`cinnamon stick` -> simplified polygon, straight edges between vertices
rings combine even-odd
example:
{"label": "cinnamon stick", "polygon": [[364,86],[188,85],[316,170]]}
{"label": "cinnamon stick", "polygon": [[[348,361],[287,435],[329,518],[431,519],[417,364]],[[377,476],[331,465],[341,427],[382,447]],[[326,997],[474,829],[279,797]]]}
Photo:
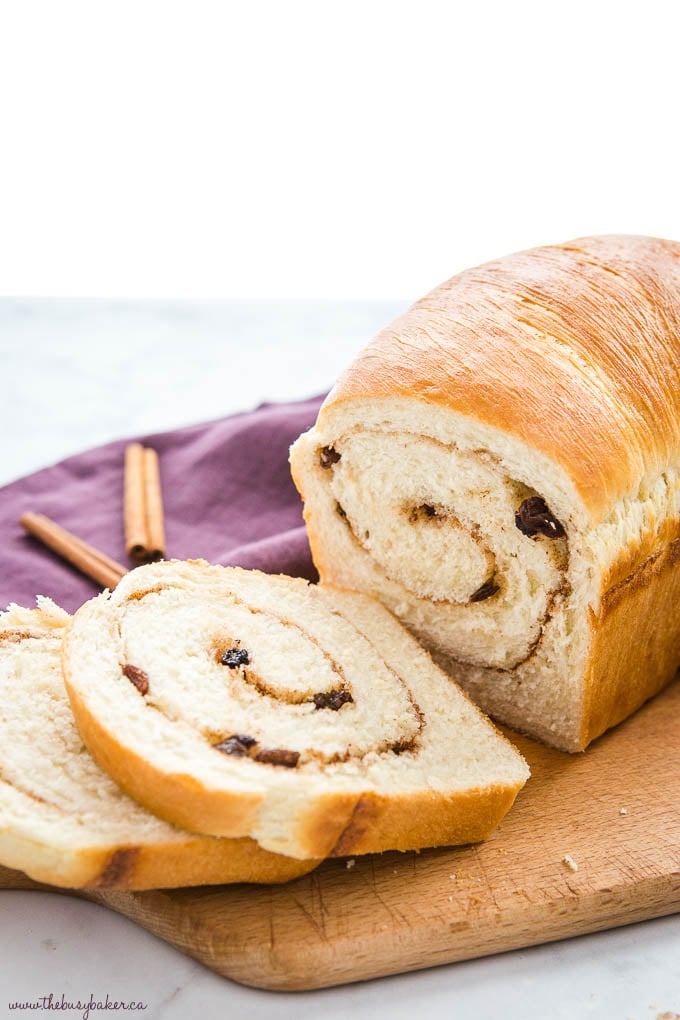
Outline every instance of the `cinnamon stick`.
{"label": "cinnamon stick", "polygon": [[165,541],[162,498],[158,456],[155,450],[143,447],[137,442],[126,447],[124,471],[124,518],[126,549],[128,556],[138,564],[161,559],[165,556]]}
{"label": "cinnamon stick", "polygon": [[125,567],[63,528],[45,515],[28,512],[21,516],[20,523],[28,533],[40,541],[85,574],[106,588],[113,589],[127,571]]}

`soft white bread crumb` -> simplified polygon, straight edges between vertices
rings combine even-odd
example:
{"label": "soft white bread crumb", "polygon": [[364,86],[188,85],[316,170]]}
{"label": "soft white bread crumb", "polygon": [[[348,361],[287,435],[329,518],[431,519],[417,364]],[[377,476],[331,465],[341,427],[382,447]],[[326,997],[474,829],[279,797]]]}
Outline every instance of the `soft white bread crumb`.
{"label": "soft white bread crumb", "polygon": [[[605,235],[522,252],[461,273],[434,290],[377,335],[340,378],[320,410],[317,424],[291,448],[292,475],[303,498],[312,554],[322,580],[379,597],[488,714],[510,726],[566,751],[579,751],[672,680],[680,664],[680,615],[674,611],[680,590],[680,244],[653,238]],[[527,524],[531,503],[545,511],[538,531]]]}
{"label": "soft white bread crumb", "polygon": [[62,639],[71,617],[48,599],[39,597],[36,611],[13,605],[0,619],[0,864],[23,870],[38,880],[59,885],[137,888],[235,881],[283,881],[311,868],[265,853],[250,840],[222,840],[193,835],[162,821],[125,795],[91,758],[76,728],[62,680],[60,658]]}
{"label": "soft white bread crumb", "polygon": [[[64,651],[65,677],[78,723],[92,753],[132,795],[163,816],[197,831],[254,838],[266,849],[300,858],[473,841],[485,837],[509,807],[529,773],[522,759],[379,602],[356,594],[312,586],[301,580],[193,563],[169,562],[142,567],[126,576],[111,596],[94,599],[76,614]],[[124,671],[131,665],[148,677],[148,689],[142,694]],[[248,662],[223,665],[224,653],[246,652]],[[336,692],[346,699],[334,709],[316,704]]]}

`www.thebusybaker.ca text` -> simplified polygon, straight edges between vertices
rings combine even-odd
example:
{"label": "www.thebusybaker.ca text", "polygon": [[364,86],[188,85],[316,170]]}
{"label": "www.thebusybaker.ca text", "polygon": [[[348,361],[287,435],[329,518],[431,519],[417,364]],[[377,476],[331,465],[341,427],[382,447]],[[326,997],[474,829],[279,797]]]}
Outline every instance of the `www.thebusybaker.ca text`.
{"label": "www.thebusybaker.ca text", "polygon": [[131,1011],[144,1010],[148,1004],[132,1000],[123,1000],[111,999],[107,992],[105,999],[97,999],[91,994],[87,1000],[70,1000],[62,993],[61,998],[55,997],[54,992],[33,1001],[16,1002],[9,1002],[9,1009],[21,1011],[30,1010],[44,1010],[75,1011],[79,1012],[84,1020],[88,1020],[92,1011]]}

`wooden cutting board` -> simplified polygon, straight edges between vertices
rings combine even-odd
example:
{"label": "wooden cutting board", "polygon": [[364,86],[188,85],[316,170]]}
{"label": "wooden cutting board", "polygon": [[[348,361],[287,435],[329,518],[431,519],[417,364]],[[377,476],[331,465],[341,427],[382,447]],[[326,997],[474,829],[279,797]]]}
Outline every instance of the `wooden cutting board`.
{"label": "wooden cutting board", "polygon": [[[676,682],[628,721],[596,742],[584,755],[568,756],[509,733],[531,764],[532,777],[511,811],[490,840],[479,846],[328,861],[311,874],[281,887],[238,886],[132,893],[89,891],[76,894],[119,911],[217,972],[242,983],[270,989],[307,989],[349,982],[471,958],[658,917],[680,911],[680,683]],[[0,887],[15,889],[43,888],[17,872],[0,868]]]}

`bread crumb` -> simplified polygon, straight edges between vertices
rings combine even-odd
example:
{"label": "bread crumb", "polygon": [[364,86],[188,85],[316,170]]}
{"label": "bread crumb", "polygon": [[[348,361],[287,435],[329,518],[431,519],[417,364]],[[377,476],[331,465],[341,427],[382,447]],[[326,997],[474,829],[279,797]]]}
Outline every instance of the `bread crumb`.
{"label": "bread crumb", "polygon": [[[680,1020],[680,1015],[676,1012],[670,1011],[666,1011],[658,1014],[656,1020]],[[656,1006],[652,1007],[656,1009]]]}
{"label": "bread crumb", "polygon": [[354,867],[356,862],[355,859],[351,859],[346,862],[346,869],[348,870]]}
{"label": "bread crumb", "polygon": [[627,815],[628,813],[628,809],[624,807],[621,807],[619,811],[619,814],[622,815]]}
{"label": "bread crumb", "polygon": [[454,881],[455,881],[457,876],[455,875],[457,874],[453,873],[449,875],[449,878]]}
{"label": "bread crumb", "polygon": [[579,870],[579,866],[576,862],[571,855],[567,854],[563,858],[562,862],[573,872],[577,872]]}

